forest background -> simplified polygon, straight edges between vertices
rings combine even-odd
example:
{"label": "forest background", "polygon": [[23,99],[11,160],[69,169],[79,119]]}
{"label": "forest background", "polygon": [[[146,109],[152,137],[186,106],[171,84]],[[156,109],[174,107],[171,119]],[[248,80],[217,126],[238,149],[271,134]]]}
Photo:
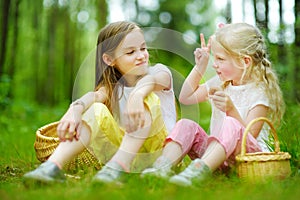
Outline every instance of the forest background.
{"label": "forest background", "polygon": [[[170,67],[173,73],[176,98],[178,95],[182,82],[194,65],[193,51],[199,45],[199,34],[204,33],[207,39],[213,33],[219,23],[227,23],[243,21],[258,26],[266,38],[270,59],[279,76],[280,83],[287,106],[287,111],[284,127],[278,130],[281,135],[283,150],[288,151],[292,154],[292,162],[293,174],[297,174],[300,166],[299,128],[300,110],[299,104],[300,98],[300,26],[300,0],[189,0],[47,0],[1,0],[0,5],[0,126],[2,139],[0,143],[0,177],[1,183],[7,182],[13,184],[8,186],[14,194],[15,188],[15,179],[19,183],[20,176],[26,171],[34,167],[30,165],[37,162],[33,148],[35,132],[38,128],[53,121],[59,120],[70,103],[86,91],[93,90],[94,82],[94,58],[98,33],[103,26],[110,22],[121,20],[128,20],[136,22],[143,27],[148,45],[152,63],[162,63]],[[209,124],[209,104],[204,104],[188,107],[179,104],[179,117],[191,118],[207,128]],[[204,77],[208,78],[213,74],[209,72]],[[4,194],[1,188],[0,194]]]}
{"label": "forest background", "polygon": [[[285,100],[289,103],[298,103],[300,99],[300,82],[296,81],[300,78],[300,49],[300,2],[296,0],[250,0],[218,1],[184,0],[179,1],[165,0],[71,0],[45,0],[41,1],[27,0],[4,0],[0,2],[1,7],[0,58],[0,105],[2,109],[18,101],[46,105],[56,106],[63,103],[69,103],[72,99],[75,80],[80,68],[89,67],[94,60],[93,54],[96,47],[97,34],[102,27],[109,22],[119,19],[134,21],[144,27],[152,27],[148,34],[148,43],[155,41],[158,34],[153,31],[154,27],[173,31],[177,33],[161,37],[160,41],[165,48],[162,53],[158,48],[153,51],[152,60],[156,62],[162,62],[183,76],[187,75],[194,63],[193,58],[193,49],[199,45],[199,33],[204,33],[208,38],[215,30],[218,23],[227,23],[239,21],[244,21],[258,26],[264,34],[267,40],[271,60],[280,77],[281,86],[285,96]],[[93,83],[93,73],[87,84]],[[173,52],[167,50],[171,48]]]}

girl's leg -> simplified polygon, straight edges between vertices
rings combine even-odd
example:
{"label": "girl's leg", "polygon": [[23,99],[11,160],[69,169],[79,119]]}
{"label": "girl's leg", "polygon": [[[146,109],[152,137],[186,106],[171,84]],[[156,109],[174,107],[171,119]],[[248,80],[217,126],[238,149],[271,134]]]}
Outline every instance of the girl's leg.
{"label": "girl's leg", "polygon": [[80,137],[78,141],[74,140],[72,142],[68,141],[60,143],[53,153],[46,162],[42,163],[38,168],[32,171],[25,174],[24,177],[26,179],[32,179],[41,181],[45,182],[49,182],[58,180],[62,180],[64,176],[61,170],[66,163],[70,161],[81,152],[86,148],[88,148],[91,140],[91,136],[96,136],[98,132],[100,127],[99,122],[103,122],[101,125],[105,124],[104,127],[114,127],[111,123],[115,123],[110,113],[105,105],[100,103],[95,103],[85,112],[82,118],[83,120],[83,125],[81,129]]}
{"label": "girl's leg", "polygon": [[[227,165],[227,161],[234,161],[236,155],[240,153],[240,148],[241,142],[245,128],[239,121],[234,118],[230,117],[225,117],[223,125],[221,131],[217,133],[213,133],[209,138],[209,146],[206,151],[202,158],[204,161],[210,168],[213,171],[220,167],[223,163]],[[262,151],[256,139],[250,134],[248,134],[246,142],[247,146],[247,152],[253,152]],[[234,160],[229,160],[232,158]]]}
{"label": "girl's leg", "polygon": [[185,155],[189,155],[190,159],[194,159],[202,156],[207,146],[208,135],[206,133],[197,123],[191,120],[187,119],[180,119],[176,124],[174,128],[167,138],[165,147],[162,155],[172,161],[173,165],[177,164],[182,160]]}
{"label": "girl's leg", "polygon": [[121,171],[129,171],[129,170],[134,159],[137,158],[137,154],[140,153],[138,156],[140,156],[144,153],[150,155],[162,149],[163,141],[167,134],[166,128],[163,119],[161,112],[159,99],[154,93],[150,93],[144,101],[148,112],[146,112],[145,121],[145,126],[137,131],[129,133],[125,133],[123,137],[120,141],[120,145],[117,151],[102,169],[95,175],[94,180],[96,182],[112,182],[116,181],[120,177]]}
{"label": "girl's leg", "polygon": [[150,128],[151,126],[149,120],[148,121],[148,125],[143,128],[131,133],[125,133],[124,137],[118,150],[111,159],[110,161],[114,162],[118,162],[123,168],[125,171],[129,171],[131,163],[149,135]]}
{"label": "girl's leg", "polygon": [[90,134],[91,136],[90,130],[84,122],[83,123],[83,127],[82,125],[80,136],[78,141],[74,140],[72,141],[60,142],[60,143],[48,160],[53,162],[55,163],[62,169],[65,164],[69,162],[73,159],[87,147],[90,141]]}
{"label": "girl's leg", "polygon": [[166,143],[162,154],[154,163],[152,168],[147,169],[142,172],[142,176],[149,174],[152,174],[156,176],[163,177],[167,177],[171,171],[171,167],[177,165],[183,158],[187,153],[193,160],[197,157],[202,156],[206,147],[208,137],[204,130],[195,122],[191,120],[185,119],[180,119],[176,124],[172,131],[167,138],[165,142]]}
{"label": "girl's leg", "polygon": [[185,170],[178,175],[174,176],[169,181],[176,184],[187,186],[192,184],[192,180],[194,179],[198,180],[202,180],[205,176],[219,167],[235,150],[237,146],[238,142],[241,138],[244,130],[244,127],[235,119],[227,116],[224,120],[222,128],[219,133],[212,133],[212,135],[209,139],[209,145],[201,159],[197,159],[192,162]]}
{"label": "girl's leg", "polygon": [[218,142],[214,140],[215,141],[210,142],[210,143],[207,149],[201,159],[202,159],[204,163],[208,166],[211,171],[214,171],[225,161],[226,157],[226,153],[224,147]]}
{"label": "girl's leg", "polygon": [[71,141],[61,142],[47,161],[43,163],[36,169],[32,171],[25,174],[24,177],[26,181],[32,180],[37,181],[46,182],[46,183],[55,181],[62,182],[66,179],[62,170],[61,170],[66,163],[70,161],[81,152],[82,152],[88,144],[90,140],[90,132],[87,126],[83,125],[81,132],[80,137],[78,141],[75,140]]}
{"label": "girl's leg", "polygon": [[120,146],[117,151],[113,156],[99,172],[95,176],[93,180],[95,182],[99,182],[110,183],[116,181],[121,175],[122,171],[129,172],[130,168],[132,162],[143,145],[149,136],[150,131],[152,123],[152,119],[149,112],[147,113],[145,118],[146,118],[144,127],[134,132],[129,133],[125,133],[122,139]]}

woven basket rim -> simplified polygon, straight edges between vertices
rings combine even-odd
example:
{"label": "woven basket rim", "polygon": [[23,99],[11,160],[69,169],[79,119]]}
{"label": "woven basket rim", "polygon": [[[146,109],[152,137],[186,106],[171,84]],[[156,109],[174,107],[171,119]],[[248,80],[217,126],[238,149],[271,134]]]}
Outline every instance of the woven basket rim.
{"label": "woven basket rim", "polygon": [[55,122],[53,122],[49,124],[43,126],[39,128],[36,132],[36,136],[41,139],[48,140],[53,140],[57,142],[59,142],[59,138],[57,137],[46,136],[41,133],[48,132],[46,131],[56,126],[59,122],[57,121]]}
{"label": "woven basket rim", "polygon": [[246,154],[242,156],[243,155],[237,155],[236,157],[236,161],[240,162],[249,161],[271,161],[288,160],[292,157],[291,156],[288,152],[256,152],[254,153],[246,153]]}

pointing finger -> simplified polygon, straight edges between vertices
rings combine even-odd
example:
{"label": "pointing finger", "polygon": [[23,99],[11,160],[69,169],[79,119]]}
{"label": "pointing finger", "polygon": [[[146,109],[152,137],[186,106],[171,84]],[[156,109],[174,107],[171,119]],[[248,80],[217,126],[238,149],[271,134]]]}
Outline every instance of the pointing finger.
{"label": "pointing finger", "polygon": [[201,47],[204,48],[206,47],[205,38],[204,39],[204,34],[201,33],[200,35]]}

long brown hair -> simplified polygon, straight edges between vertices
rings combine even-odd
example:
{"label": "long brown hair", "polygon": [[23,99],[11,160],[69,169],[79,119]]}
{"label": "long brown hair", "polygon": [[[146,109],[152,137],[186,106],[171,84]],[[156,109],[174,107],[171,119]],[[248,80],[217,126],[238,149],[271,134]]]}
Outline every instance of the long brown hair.
{"label": "long brown hair", "polygon": [[95,87],[95,91],[102,87],[105,87],[106,91],[108,97],[105,103],[108,108],[112,114],[112,108],[115,103],[118,99],[118,86],[123,86],[121,79],[122,75],[120,71],[118,71],[115,67],[109,66],[104,62],[102,57],[104,53],[114,58],[114,53],[116,49],[120,44],[126,36],[129,33],[133,30],[139,28],[135,23],[131,22],[122,21],[118,22],[111,23],[102,28],[98,36],[96,56],[96,68]]}

